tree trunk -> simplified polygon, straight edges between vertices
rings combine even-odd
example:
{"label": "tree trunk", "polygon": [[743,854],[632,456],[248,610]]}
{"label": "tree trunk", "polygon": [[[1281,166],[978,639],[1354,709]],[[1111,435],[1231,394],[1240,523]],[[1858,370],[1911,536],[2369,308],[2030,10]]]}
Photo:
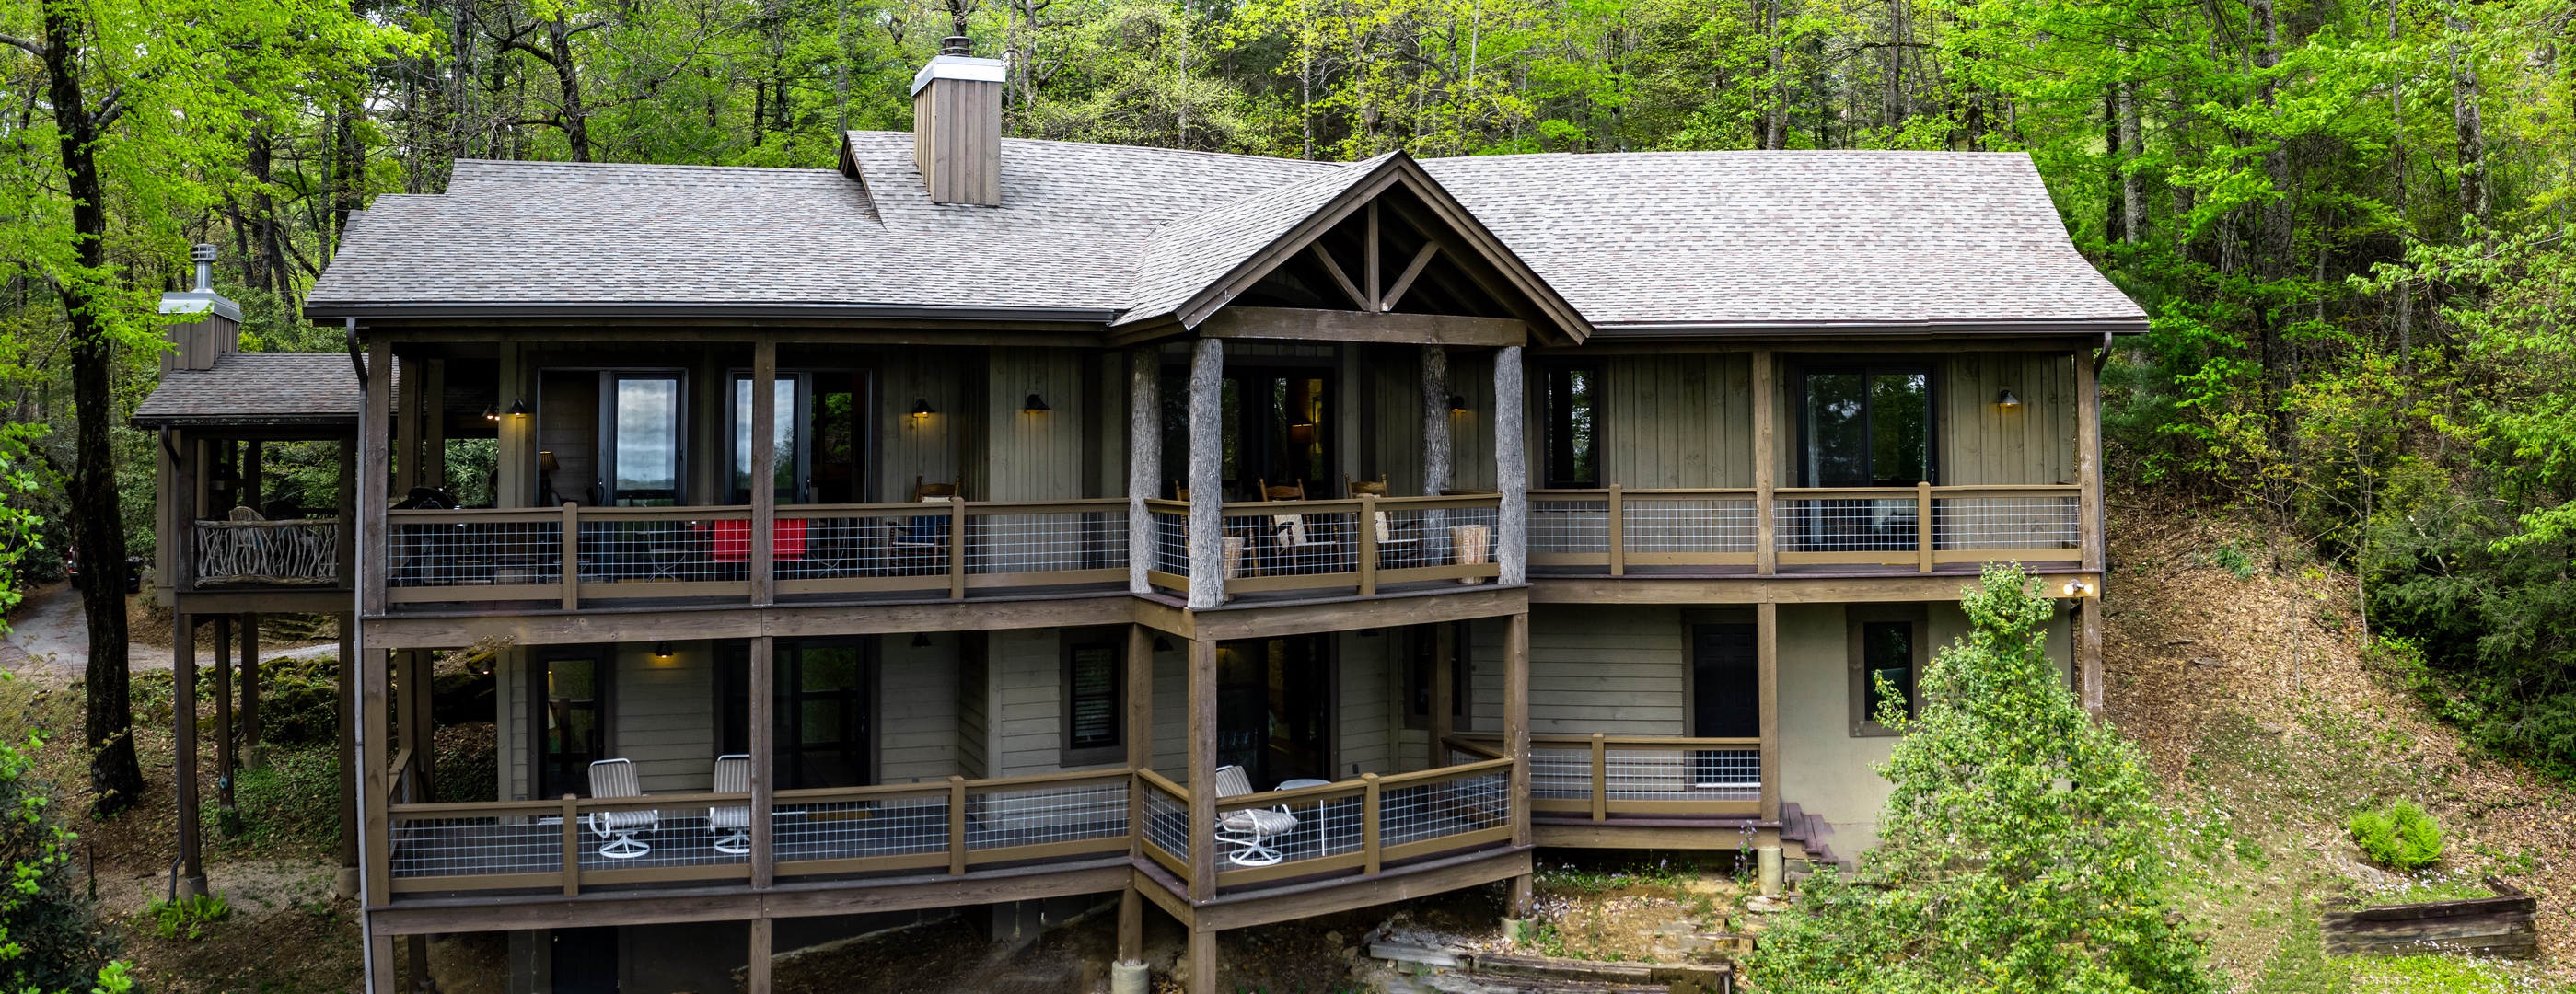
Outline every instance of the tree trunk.
{"label": "tree trunk", "polygon": [[2474,24],[2459,13],[2455,3],[2445,17],[2452,83],[2463,208],[2477,220],[2482,229],[2488,224],[2490,207],[2489,179],[2483,152],[2483,131],[2480,107],[2480,86],[2474,62],[2474,53],[2468,51],[2465,41]]}
{"label": "tree trunk", "polygon": [[[2134,68],[2123,63],[2122,80],[2118,83],[2120,110],[2118,136],[2124,155],[2121,172],[2120,193],[2124,215],[2123,232],[2127,241],[2133,244],[2143,240],[2146,223],[2142,184],[2134,163],[2144,155],[2142,117]],[[2131,50],[2131,42],[2122,38],[2118,47],[2124,55]]]}
{"label": "tree trunk", "polygon": [[570,45],[571,31],[565,19],[559,15],[548,24],[552,54],[549,61],[556,72],[561,95],[560,122],[574,162],[592,162],[592,151],[586,127],[587,113],[581,83]]}
{"label": "tree trunk", "polygon": [[[81,595],[90,638],[85,683],[84,743],[89,751],[93,810],[104,816],[132,807],[144,786],[132,739],[124,584],[127,554],[110,435],[115,410],[111,389],[115,347],[96,309],[109,306],[92,295],[82,277],[63,281],[60,290],[71,328],[75,416],[75,466],[70,487],[73,538],[85,564]],[[92,151],[97,136],[75,63],[85,31],[73,19],[74,5],[48,5],[45,14],[45,64],[58,136],[58,150],[70,199],[79,265],[94,273],[106,266],[103,186]]]}

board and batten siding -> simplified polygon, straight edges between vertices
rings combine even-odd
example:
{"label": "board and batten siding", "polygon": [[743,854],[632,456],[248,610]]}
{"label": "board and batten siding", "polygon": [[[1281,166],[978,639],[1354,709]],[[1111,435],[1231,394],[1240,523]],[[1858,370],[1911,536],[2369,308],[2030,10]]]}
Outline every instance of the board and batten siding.
{"label": "board and batten siding", "polygon": [[[967,413],[959,376],[959,366],[950,350],[927,348],[891,350],[885,353],[877,402],[880,476],[876,495],[885,503],[911,500],[916,479],[929,483],[958,482],[959,431]],[[927,402],[937,413],[917,418],[909,414],[917,402]],[[985,495],[969,492],[969,499],[982,499]]]}
{"label": "board and batten siding", "polygon": [[[2075,483],[2075,357],[2062,353],[2026,352],[1975,352],[1949,356],[1943,401],[1940,405],[1942,484],[1963,486]],[[1997,404],[2001,391],[2010,389],[2022,403],[2015,409]]]}
{"label": "board and batten siding", "polygon": [[956,636],[934,637],[930,647],[914,647],[906,637],[879,637],[877,781],[889,784],[942,780],[959,771],[959,728]]}
{"label": "board and batten siding", "polygon": [[[1610,357],[1602,363],[1599,409],[1603,483],[1632,488],[1698,488],[1753,486],[1753,452],[1750,357],[1742,353],[1682,353],[1664,355]],[[1534,415],[1544,406],[1543,379],[1530,390]],[[1535,472],[1544,459],[1532,458]]]}
{"label": "board and batten siding", "polygon": [[[987,483],[969,499],[1007,501],[1067,500],[1082,497],[1087,368],[1081,351],[1063,348],[997,347],[987,350],[987,385],[983,407],[986,447],[980,457],[986,464],[980,476]],[[1034,393],[1051,408],[1038,414],[1024,411],[1026,399]]]}
{"label": "board and batten siding", "polygon": [[[1390,496],[1424,496],[1422,475],[1423,445],[1419,349],[1410,347],[1374,346],[1361,375],[1372,377],[1367,390],[1374,403],[1370,413],[1367,444],[1374,457],[1373,466],[1354,459],[1349,463],[1362,466],[1355,479],[1387,478]],[[1451,393],[1465,402],[1465,410],[1449,414],[1452,445],[1451,490],[1492,490],[1496,488],[1493,428],[1492,352],[1452,348],[1449,355]]]}

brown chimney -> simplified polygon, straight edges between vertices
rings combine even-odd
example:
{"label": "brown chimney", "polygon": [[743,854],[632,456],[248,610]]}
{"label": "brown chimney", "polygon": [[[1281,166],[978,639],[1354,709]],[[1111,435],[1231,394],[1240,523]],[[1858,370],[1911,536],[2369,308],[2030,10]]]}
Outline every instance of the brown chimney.
{"label": "brown chimney", "polygon": [[999,177],[1003,60],[968,57],[968,38],[952,37],[943,40],[943,52],[917,72],[913,85],[916,165],[934,203],[1000,206]]}

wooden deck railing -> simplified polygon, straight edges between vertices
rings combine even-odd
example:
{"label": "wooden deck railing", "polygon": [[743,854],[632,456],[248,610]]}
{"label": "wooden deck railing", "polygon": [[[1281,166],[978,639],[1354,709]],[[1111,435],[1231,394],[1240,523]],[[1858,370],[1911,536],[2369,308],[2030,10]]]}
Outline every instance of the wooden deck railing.
{"label": "wooden deck railing", "polygon": [[[587,602],[643,598],[743,599],[754,593],[751,508],[745,506],[652,508],[565,506],[558,509],[389,511],[388,602],[555,601],[567,611]],[[775,518],[770,569],[778,596],[912,591],[961,600],[971,588],[1120,582],[1127,576],[1126,501],[1107,499],[1053,502],[938,502],[780,507]]]}
{"label": "wooden deck railing", "polygon": [[[1783,565],[1841,564],[1911,566],[1927,573],[1937,564],[2007,559],[2077,559],[2081,540],[2078,486],[1939,487],[1922,485],[1886,488],[1781,488],[1770,492],[1772,550]],[[1530,493],[1529,562],[1534,566],[1599,566],[1618,576],[1633,566],[1750,566],[1762,560],[1764,493],[1751,488],[1634,490],[1615,486],[1596,490],[1544,490]]]}
{"label": "wooden deck railing", "polygon": [[[1614,814],[1715,815],[1755,815],[1762,809],[1762,744],[1760,738],[1714,738],[1592,735],[1532,735],[1530,748],[1532,808],[1534,812],[1587,814],[1596,821]],[[1492,742],[1461,736],[1451,747],[1479,746],[1492,753]]]}
{"label": "wooden deck railing", "polygon": [[[1251,592],[1353,588],[1362,596],[1373,596],[1383,584],[1447,580],[1476,585],[1500,575],[1497,555],[1499,494],[1455,496],[1225,503],[1218,561],[1227,596]],[[1154,520],[1155,547],[1147,576],[1155,586],[1186,593],[1191,576],[1187,502],[1150,500],[1145,503]]]}
{"label": "wooden deck railing", "polygon": [[[393,893],[534,890],[579,894],[583,888],[613,885],[748,881],[752,869],[748,851],[728,852],[718,844],[746,826],[750,793],[654,794],[638,798],[388,805],[387,876]],[[960,876],[976,865],[1095,857],[1128,852],[1130,771],[1117,769],[1013,778],[776,792],[772,818],[772,867],[780,877],[946,868]],[[596,813],[654,811],[653,827],[636,835],[649,849],[636,858],[613,859],[600,853],[605,838],[589,826]],[[710,814],[736,812],[720,826]]]}
{"label": "wooden deck railing", "polygon": [[[1221,798],[1215,805],[1217,824],[1204,830],[1218,833],[1216,883],[1219,888],[1338,871],[1375,875],[1391,862],[1505,842],[1511,838],[1513,814],[1509,788],[1512,760],[1505,758],[1476,760],[1418,772],[1382,776],[1371,774],[1326,785]],[[1141,851],[1183,880],[1191,879],[1189,841],[1197,830],[1189,823],[1190,789],[1145,770],[1138,775],[1146,824]],[[1270,813],[1261,819],[1238,816],[1251,810]]]}
{"label": "wooden deck railing", "polygon": [[188,561],[195,586],[329,586],[339,583],[340,522],[335,518],[307,518],[271,521],[200,520],[189,523],[193,546]]}

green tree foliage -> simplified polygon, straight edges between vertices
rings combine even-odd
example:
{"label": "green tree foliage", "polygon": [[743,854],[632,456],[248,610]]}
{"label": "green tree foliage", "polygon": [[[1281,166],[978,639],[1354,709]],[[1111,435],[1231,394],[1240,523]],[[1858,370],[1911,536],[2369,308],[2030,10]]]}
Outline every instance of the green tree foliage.
{"label": "green tree foliage", "polygon": [[2170,871],[2152,773],[2137,747],[2085,713],[2044,649],[2044,628],[2054,608],[2019,566],[1991,566],[1960,602],[1973,627],[1967,638],[1941,651],[1922,677],[1920,716],[1909,721],[1893,699],[1877,718],[1906,733],[1880,770],[1894,785],[1879,823],[1880,839],[1849,876],[1824,868],[1802,887],[1801,900],[1767,929],[1749,967],[1752,982],[1765,992],[1919,992],[1974,990],[2045,992],[2198,992],[2216,989],[2165,903]]}

